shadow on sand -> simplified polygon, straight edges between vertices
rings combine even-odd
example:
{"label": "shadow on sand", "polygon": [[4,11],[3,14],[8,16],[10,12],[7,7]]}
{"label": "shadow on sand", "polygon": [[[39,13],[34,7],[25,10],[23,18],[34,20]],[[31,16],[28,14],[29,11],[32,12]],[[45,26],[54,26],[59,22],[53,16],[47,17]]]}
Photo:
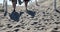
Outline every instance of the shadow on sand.
{"label": "shadow on sand", "polygon": [[[10,19],[11,19],[18,22],[20,17],[24,12],[21,12],[19,13],[15,11],[13,11],[13,12],[9,14]],[[34,17],[36,13],[34,11],[28,10],[25,12],[32,16],[31,18],[35,18]]]}
{"label": "shadow on sand", "polygon": [[25,12],[32,16],[31,18],[35,18],[34,17],[36,13],[35,11],[27,10],[27,12]]}
{"label": "shadow on sand", "polygon": [[24,12],[17,13],[19,12],[14,11],[13,12],[9,14],[10,19],[11,19],[18,22],[20,17],[23,13]]}

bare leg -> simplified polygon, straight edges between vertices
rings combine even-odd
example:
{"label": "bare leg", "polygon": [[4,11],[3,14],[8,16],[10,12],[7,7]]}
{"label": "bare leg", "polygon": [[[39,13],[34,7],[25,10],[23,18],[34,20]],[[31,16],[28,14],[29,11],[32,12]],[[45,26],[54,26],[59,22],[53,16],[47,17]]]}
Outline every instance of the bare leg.
{"label": "bare leg", "polygon": [[25,7],[27,11],[27,6],[28,2],[27,0],[25,3]]}
{"label": "bare leg", "polygon": [[15,11],[16,7],[16,2],[12,2],[14,11]]}
{"label": "bare leg", "polygon": [[4,12],[4,16],[8,15],[7,14],[7,0],[4,0],[3,3]]}
{"label": "bare leg", "polygon": [[39,6],[37,0],[35,0],[37,6]]}

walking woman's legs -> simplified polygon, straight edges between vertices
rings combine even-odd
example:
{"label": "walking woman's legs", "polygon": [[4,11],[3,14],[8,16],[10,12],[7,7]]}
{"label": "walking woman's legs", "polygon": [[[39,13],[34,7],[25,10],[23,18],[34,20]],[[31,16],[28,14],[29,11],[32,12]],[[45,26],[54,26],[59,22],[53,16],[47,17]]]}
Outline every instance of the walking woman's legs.
{"label": "walking woman's legs", "polygon": [[12,2],[14,11],[15,11],[16,7],[16,3],[14,2]]}
{"label": "walking woman's legs", "polygon": [[13,2],[12,0],[12,3],[14,11],[15,11],[17,2],[16,1],[18,0],[14,0]]}
{"label": "walking woman's legs", "polygon": [[25,1],[25,7],[27,11],[27,7],[28,1]]}

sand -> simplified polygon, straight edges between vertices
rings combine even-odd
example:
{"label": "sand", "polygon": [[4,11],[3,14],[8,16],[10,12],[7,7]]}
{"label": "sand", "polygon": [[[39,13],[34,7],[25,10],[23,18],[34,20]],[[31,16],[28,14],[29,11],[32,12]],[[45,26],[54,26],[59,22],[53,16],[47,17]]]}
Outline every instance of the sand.
{"label": "sand", "polygon": [[[3,12],[0,12],[0,32],[60,32],[60,13],[53,10],[54,9],[53,6],[53,0],[44,0],[40,1],[40,0],[38,2],[38,6],[36,6],[36,4],[34,2],[29,5],[28,7],[28,11],[25,10],[25,6],[17,6],[16,11],[17,12],[13,12],[13,10],[12,6],[8,6],[8,12],[7,16],[4,17],[3,14],[4,16]],[[60,0],[55,1],[57,2],[57,9],[59,12],[60,8]]]}

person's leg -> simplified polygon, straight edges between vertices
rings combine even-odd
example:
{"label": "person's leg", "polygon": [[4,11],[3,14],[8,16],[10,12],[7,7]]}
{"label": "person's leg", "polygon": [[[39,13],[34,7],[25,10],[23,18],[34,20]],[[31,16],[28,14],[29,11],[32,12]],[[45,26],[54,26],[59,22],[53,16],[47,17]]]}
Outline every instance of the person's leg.
{"label": "person's leg", "polygon": [[25,7],[27,11],[27,7],[28,1],[25,1]]}
{"label": "person's leg", "polygon": [[15,11],[16,7],[16,3],[17,5],[16,1],[12,1],[12,3],[14,11]]}
{"label": "person's leg", "polygon": [[4,0],[3,3],[4,12],[4,16],[6,16],[8,12],[7,11],[7,0]]}
{"label": "person's leg", "polygon": [[39,6],[37,0],[35,0],[37,6]]}
{"label": "person's leg", "polygon": [[13,4],[13,8],[15,12],[16,7],[16,3],[15,2],[11,3]]}

